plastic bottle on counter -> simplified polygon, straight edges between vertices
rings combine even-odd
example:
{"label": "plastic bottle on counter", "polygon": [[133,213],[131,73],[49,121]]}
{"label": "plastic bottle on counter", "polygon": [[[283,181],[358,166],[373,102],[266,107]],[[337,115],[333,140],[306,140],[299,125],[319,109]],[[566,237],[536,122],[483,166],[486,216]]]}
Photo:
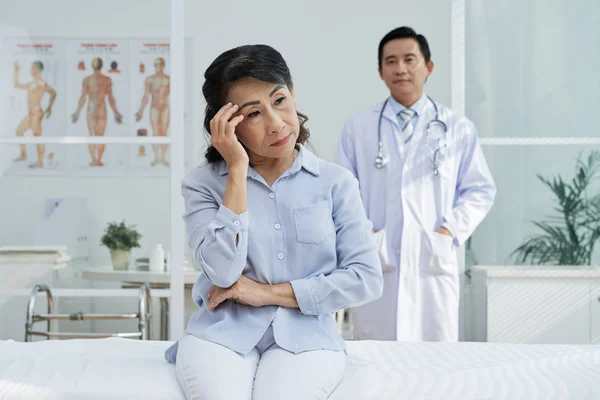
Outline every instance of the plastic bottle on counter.
{"label": "plastic bottle on counter", "polygon": [[152,246],[150,257],[149,272],[162,273],[165,271],[165,255],[164,250],[162,244],[156,244]]}

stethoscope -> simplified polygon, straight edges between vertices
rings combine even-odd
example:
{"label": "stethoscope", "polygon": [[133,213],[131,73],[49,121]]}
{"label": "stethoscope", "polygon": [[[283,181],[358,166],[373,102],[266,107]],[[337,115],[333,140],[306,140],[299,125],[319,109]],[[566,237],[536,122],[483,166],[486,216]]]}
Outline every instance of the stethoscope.
{"label": "stethoscope", "polygon": [[[383,145],[381,135],[381,123],[384,111],[389,101],[388,97],[382,107],[379,115],[378,124],[378,154],[375,160],[375,164],[376,168],[381,169],[387,164],[389,160],[383,157]],[[427,124],[426,128],[428,139],[431,134],[431,127],[433,124],[437,124],[441,125],[444,131],[444,137],[447,138],[447,127],[445,123],[438,118],[438,107],[431,97],[427,96],[428,100],[432,103],[435,113],[434,118]],[[436,146],[432,156],[433,172],[435,176],[439,175],[439,157],[441,146]]]}

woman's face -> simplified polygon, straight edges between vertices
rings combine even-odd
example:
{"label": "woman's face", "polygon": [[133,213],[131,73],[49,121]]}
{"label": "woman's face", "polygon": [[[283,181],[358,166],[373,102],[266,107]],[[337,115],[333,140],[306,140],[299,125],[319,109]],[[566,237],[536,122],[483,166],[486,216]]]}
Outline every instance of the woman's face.
{"label": "woman's face", "polygon": [[299,131],[299,121],[296,110],[293,93],[286,85],[263,82],[252,78],[243,78],[235,83],[229,91],[226,101],[238,105],[239,109],[233,117],[243,114],[244,118],[236,128],[236,134],[241,143],[245,146],[249,153],[250,160],[261,158],[280,158],[289,156],[293,150]]}

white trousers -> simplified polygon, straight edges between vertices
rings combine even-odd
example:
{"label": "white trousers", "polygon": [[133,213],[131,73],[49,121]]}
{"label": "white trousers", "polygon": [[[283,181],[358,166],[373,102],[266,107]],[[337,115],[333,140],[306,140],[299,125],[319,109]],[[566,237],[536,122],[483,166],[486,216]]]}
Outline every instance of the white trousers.
{"label": "white trousers", "polygon": [[179,342],[176,364],[177,377],[188,400],[230,400],[316,400],[327,399],[341,382],[345,370],[346,354],[342,351],[317,350],[295,354],[282,349],[274,341],[271,327],[260,342],[248,355],[243,356],[221,345],[201,339],[187,333]]}

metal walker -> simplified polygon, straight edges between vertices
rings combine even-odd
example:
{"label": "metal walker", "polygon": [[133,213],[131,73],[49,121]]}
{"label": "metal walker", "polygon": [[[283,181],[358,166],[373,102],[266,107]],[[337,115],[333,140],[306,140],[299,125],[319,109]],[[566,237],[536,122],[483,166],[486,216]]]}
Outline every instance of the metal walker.
{"label": "metal walker", "polygon": [[[48,339],[94,339],[114,337],[127,338],[138,338],[141,340],[150,340],[150,326],[149,321],[151,317],[150,311],[151,299],[149,284],[145,283],[140,286],[138,298],[138,313],[124,314],[85,314],[81,312],[66,314],[53,314],[54,302],[50,288],[46,285],[37,285],[33,288],[28,300],[25,328],[25,342],[30,342],[33,336],[42,336]],[[68,320],[72,321],[95,320],[123,320],[125,319],[138,319],[138,331],[134,332],[116,333],[77,333],[55,332],[51,332],[51,321],[56,320]],[[48,314],[35,314],[34,310],[36,294],[40,292],[46,292]],[[33,328],[34,323],[47,321],[48,325],[47,332],[34,331]]]}

